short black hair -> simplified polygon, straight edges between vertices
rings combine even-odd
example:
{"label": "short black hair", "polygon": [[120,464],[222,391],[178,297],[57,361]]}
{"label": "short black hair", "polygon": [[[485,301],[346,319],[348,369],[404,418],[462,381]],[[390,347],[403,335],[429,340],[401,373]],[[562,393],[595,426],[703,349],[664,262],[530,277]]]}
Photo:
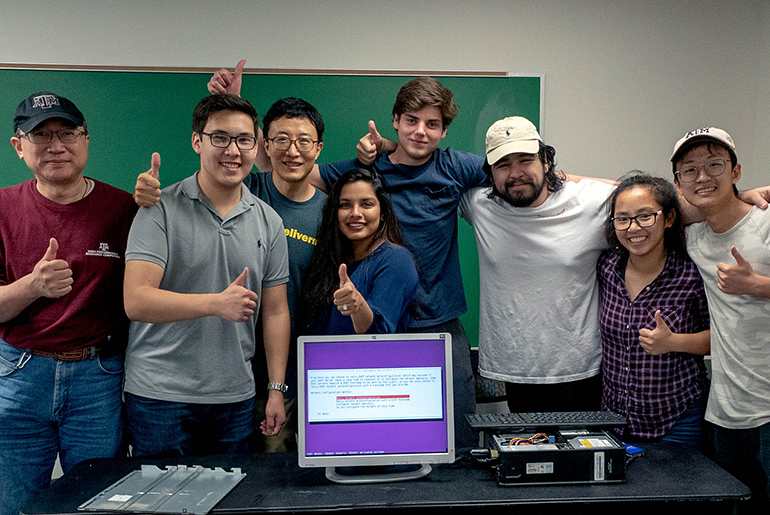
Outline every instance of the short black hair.
{"label": "short black hair", "polygon": [[323,142],[324,123],[320,113],[313,105],[302,99],[295,97],[288,97],[276,101],[268,110],[263,119],[263,129],[264,137],[267,138],[270,126],[273,121],[284,116],[288,118],[307,118],[314,126],[317,132],[317,137],[319,142]]}
{"label": "short black hair", "polygon": [[[677,172],[677,164],[692,150],[701,146],[706,146],[709,152],[714,152],[713,148],[722,148],[727,152],[732,166],[730,169],[732,171],[738,163],[737,156],[734,150],[723,144],[712,140],[695,140],[685,145],[680,149],[672,162],[672,168],[674,179],[678,181]],[[738,196],[739,192],[737,185],[733,184],[733,191],[736,196]]]}
{"label": "short black hair", "polygon": [[254,126],[254,134],[256,137],[258,130],[258,114],[250,102],[236,95],[228,94],[217,94],[204,97],[195,108],[193,114],[193,131],[200,134],[204,129],[209,119],[214,113],[222,111],[233,111],[245,113],[252,119]]}

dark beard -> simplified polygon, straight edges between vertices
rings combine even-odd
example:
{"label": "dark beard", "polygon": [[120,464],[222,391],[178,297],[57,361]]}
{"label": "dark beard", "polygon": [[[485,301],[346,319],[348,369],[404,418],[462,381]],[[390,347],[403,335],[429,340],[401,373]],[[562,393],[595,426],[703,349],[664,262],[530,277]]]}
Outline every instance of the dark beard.
{"label": "dark beard", "polygon": [[532,191],[523,191],[512,194],[499,191],[494,185],[492,186],[494,194],[513,207],[528,207],[537,200],[545,187],[546,183],[543,181],[538,185],[530,183],[532,187]]}

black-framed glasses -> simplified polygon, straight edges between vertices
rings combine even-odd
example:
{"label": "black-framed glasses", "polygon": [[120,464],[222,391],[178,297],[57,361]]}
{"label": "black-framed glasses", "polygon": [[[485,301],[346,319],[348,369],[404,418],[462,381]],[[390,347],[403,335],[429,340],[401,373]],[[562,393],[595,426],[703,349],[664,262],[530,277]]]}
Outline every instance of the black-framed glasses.
{"label": "black-framed glasses", "polygon": [[236,141],[236,146],[241,150],[252,150],[256,145],[257,140],[254,136],[246,135],[231,136],[226,133],[212,133],[200,132],[201,135],[208,136],[212,145],[213,146],[219,148],[225,148],[229,147],[232,141]]}
{"label": "black-framed glasses", "polygon": [[57,131],[52,131],[42,130],[29,132],[20,136],[27,138],[32,144],[46,144],[52,141],[54,135],[56,135],[63,144],[71,144],[77,142],[82,137],[87,134],[86,131],[74,129],[65,129]]}
{"label": "black-framed glasses", "polygon": [[636,222],[640,228],[653,226],[656,222],[657,216],[662,214],[664,210],[660,210],[653,213],[644,213],[631,217],[622,216],[610,218],[613,225],[616,230],[624,231],[629,229],[632,222]]}
{"label": "black-framed glasses", "polygon": [[274,138],[267,138],[267,140],[271,142],[275,149],[283,151],[288,150],[293,142],[297,149],[302,152],[306,152],[312,150],[317,141],[307,137],[292,139],[285,136],[279,136]]}
{"label": "black-framed glasses", "polygon": [[703,168],[706,174],[710,177],[716,177],[722,175],[726,169],[726,163],[731,160],[717,159],[708,162],[701,166],[687,166],[675,172],[681,182],[692,182],[696,180],[699,174],[699,170]]}

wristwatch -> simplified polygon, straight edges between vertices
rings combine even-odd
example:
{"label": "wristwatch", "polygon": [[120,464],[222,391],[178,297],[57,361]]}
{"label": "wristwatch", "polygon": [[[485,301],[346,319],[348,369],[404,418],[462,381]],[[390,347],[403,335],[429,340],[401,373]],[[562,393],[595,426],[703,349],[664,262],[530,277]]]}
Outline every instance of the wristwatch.
{"label": "wristwatch", "polygon": [[267,386],[267,390],[277,390],[284,394],[288,391],[288,385],[278,382],[269,382]]}

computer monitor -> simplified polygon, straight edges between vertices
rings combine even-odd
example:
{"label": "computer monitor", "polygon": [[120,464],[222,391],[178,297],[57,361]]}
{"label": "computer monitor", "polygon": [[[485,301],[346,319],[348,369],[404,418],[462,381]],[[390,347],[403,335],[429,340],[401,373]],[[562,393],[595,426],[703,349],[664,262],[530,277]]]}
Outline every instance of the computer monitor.
{"label": "computer monitor", "polygon": [[[454,461],[454,440],[451,335],[447,333],[423,334],[349,335],[339,336],[305,336],[298,339],[298,365],[299,467],[326,467],[326,478],[339,483],[397,481],[421,477],[430,472],[432,463],[450,463]],[[408,466],[420,466],[417,470],[391,470]],[[380,467],[375,474],[365,474],[372,467]]]}

